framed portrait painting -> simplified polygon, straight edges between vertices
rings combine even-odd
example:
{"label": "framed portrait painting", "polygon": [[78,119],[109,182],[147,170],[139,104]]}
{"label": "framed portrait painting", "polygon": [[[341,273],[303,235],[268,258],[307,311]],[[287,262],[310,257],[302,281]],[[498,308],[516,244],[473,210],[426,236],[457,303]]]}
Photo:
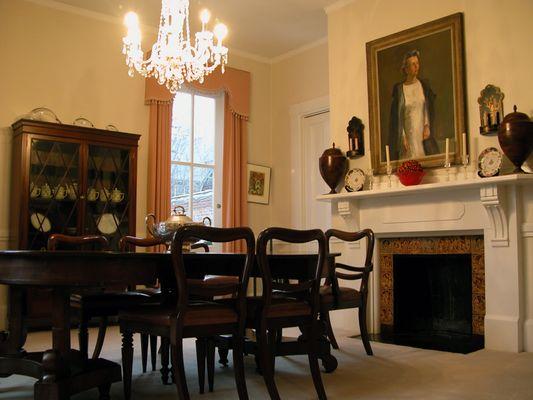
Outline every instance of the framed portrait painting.
{"label": "framed portrait painting", "polygon": [[450,151],[449,156],[452,163],[459,163],[463,145],[462,133],[466,132],[465,89],[463,58],[463,17],[461,12],[366,43],[368,78],[370,137],[372,168],[378,173],[386,173],[386,145],[388,145],[392,167],[397,167],[403,160],[416,159],[425,167],[443,166],[445,161],[445,148],[446,138],[450,139]]}
{"label": "framed portrait painting", "polygon": [[252,164],[247,164],[247,198],[248,202],[251,202],[265,204],[269,204],[270,175],[271,170],[269,167]]}

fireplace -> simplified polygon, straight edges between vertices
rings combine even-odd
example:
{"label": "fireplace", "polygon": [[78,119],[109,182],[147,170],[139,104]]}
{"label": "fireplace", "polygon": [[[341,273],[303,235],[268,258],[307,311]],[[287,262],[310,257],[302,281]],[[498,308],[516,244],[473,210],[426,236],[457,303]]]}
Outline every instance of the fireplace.
{"label": "fireplace", "polygon": [[483,236],[453,236],[455,237],[381,239],[380,244],[380,274],[381,306],[380,314],[381,340],[410,346],[466,353],[482,348],[484,328],[483,322],[485,310]]}

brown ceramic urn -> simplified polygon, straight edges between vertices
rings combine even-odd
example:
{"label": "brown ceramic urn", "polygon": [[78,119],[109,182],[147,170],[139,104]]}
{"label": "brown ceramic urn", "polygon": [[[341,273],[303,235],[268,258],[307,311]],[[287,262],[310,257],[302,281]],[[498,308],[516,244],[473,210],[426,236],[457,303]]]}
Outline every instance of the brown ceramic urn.
{"label": "brown ceramic urn", "polygon": [[498,131],[498,137],[500,145],[504,153],[515,166],[514,173],[523,173],[521,166],[531,153],[533,148],[533,123],[527,115],[517,111],[517,107],[514,105],[514,112],[506,115],[502,122]]}
{"label": "brown ceramic urn", "polygon": [[347,165],[347,160],[340,149],[336,148],[333,142],[333,147],[325,150],[319,160],[319,167],[321,175],[324,180],[331,189],[330,194],[336,194],[335,190],[339,182],[343,177],[345,173]]}

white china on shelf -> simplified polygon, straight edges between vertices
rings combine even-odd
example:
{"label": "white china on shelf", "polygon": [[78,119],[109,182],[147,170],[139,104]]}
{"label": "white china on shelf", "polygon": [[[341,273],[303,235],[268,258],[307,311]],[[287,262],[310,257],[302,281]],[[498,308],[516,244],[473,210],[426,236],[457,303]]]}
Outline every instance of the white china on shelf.
{"label": "white china on shelf", "polygon": [[30,215],[30,221],[32,225],[35,229],[40,231],[43,232],[49,232],[51,229],[51,223],[49,219],[45,216],[42,214],[37,212]]}
{"label": "white china on shelf", "polygon": [[90,201],[95,201],[99,198],[99,194],[101,194],[94,188],[89,188],[87,192],[87,200]]}
{"label": "white china on shelf", "polygon": [[358,168],[354,168],[349,170],[345,177],[345,188],[348,192],[352,192],[362,190],[365,182],[365,175],[364,171]]}
{"label": "white china on shelf", "polygon": [[99,198],[101,202],[106,202],[110,200],[111,198],[111,194],[110,190],[106,188],[101,188],[99,194],[100,192],[100,194]]}
{"label": "white china on shelf", "polygon": [[57,200],[63,200],[67,196],[67,192],[64,186],[60,185],[59,185],[54,188],[54,198]]}
{"label": "white china on shelf", "polygon": [[76,200],[77,198],[77,196],[78,186],[76,182],[71,183],[73,184],[67,184],[66,189],[67,195],[70,200]]}
{"label": "white china on shelf", "polygon": [[41,193],[41,189],[38,187],[32,182],[30,184],[30,196],[31,198],[35,198],[39,197]]}
{"label": "white china on shelf", "polygon": [[114,203],[118,203],[122,201],[124,198],[125,196],[126,195],[117,188],[114,188],[112,192],[111,193],[111,201]]}
{"label": "white china on shelf", "polygon": [[110,213],[103,213],[99,218],[97,222],[97,227],[100,232],[104,234],[108,234],[109,235],[114,233],[117,229],[119,223],[116,216],[114,214]]}
{"label": "white china on shelf", "polygon": [[28,113],[28,118],[33,120],[49,122],[57,123],[61,123],[61,122],[53,111],[47,108],[43,107],[39,107],[34,109]]}
{"label": "white china on shelf", "polygon": [[73,125],[74,125],[93,128],[94,126],[94,124],[90,121],[87,119],[83,117],[79,117],[73,121]]}
{"label": "white china on shelf", "polygon": [[52,190],[48,184],[49,183],[45,183],[41,188],[41,197],[44,199],[51,199],[52,197]]}

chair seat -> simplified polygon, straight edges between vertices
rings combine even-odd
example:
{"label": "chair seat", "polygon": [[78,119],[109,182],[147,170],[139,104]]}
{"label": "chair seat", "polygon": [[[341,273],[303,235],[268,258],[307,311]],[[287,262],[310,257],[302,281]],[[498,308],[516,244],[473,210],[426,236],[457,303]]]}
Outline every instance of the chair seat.
{"label": "chair seat", "polygon": [[133,291],[112,291],[108,292],[90,292],[79,294],[72,294],[70,298],[70,303],[72,307],[78,308],[82,308],[87,311],[99,309],[116,310],[114,314],[118,313],[118,310],[140,305],[150,300],[150,296],[146,294]]}
{"label": "chair seat", "polygon": [[[238,316],[235,310],[227,306],[213,302],[199,302],[190,304],[184,320],[184,326],[216,325],[237,323]],[[160,326],[170,326],[171,321],[171,317],[175,312],[175,307],[163,307],[156,305],[145,305],[135,309],[123,311],[119,315],[120,322],[129,322]]]}
{"label": "chair seat", "polygon": [[333,294],[331,286],[320,286],[320,304],[322,309],[334,309],[355,308],[360,306],[361,302],[361,293],[357,290],[352,288],[344,287],[339,287],[337,300]]}
{"label": "chair seat", "polygon": [[[306,316],[311,314],[311,308],[308,303],[302,300],[279,296],[273,296],[270,308],[267,313],[267,318],[276,318],[289,317]],[[261,311],[259,310],[262,306],[262,298],[258,296],[259,297],[247,297],[247,318],[250,322],[258,316]]]}

